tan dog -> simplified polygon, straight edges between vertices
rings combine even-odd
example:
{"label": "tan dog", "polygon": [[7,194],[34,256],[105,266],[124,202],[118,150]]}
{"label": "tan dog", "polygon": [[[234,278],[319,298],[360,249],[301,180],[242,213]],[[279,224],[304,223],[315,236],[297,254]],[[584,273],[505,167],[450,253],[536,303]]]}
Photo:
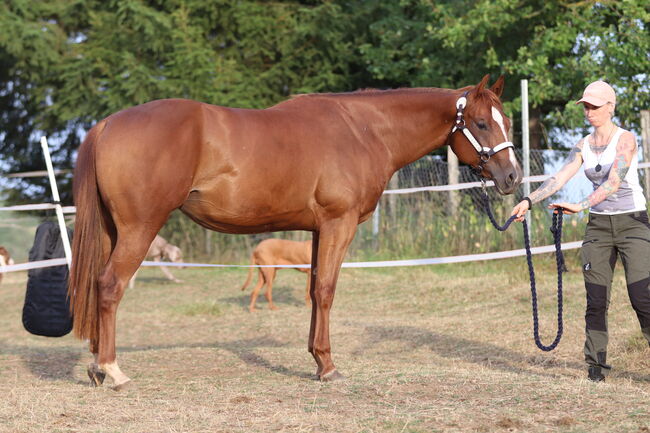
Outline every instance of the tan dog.
{"label": "tan dog", "polygon": [[[6,248],[2,246],[0,246],[0,266],[12,265],[15,263],[14,262]],[[3,275],[4,274],[0,273],[0,282],[2,281]]]}
{"label": "tan dog", "polygon": [[[302,242],[271,238],[260,242],[254,249],[251,256],[251,261],[253,265],[276,265],[311,264],[312,240]],[[277,269],[284,269],[282,268],[267,267],[258,268],[259,278],[257,283],[253,290],[249,307],[249,311],[255,312],[255,304],[261,288],[265,285],[267,286],[265,294],[269,304],[269,308],[274,310],[277,309],[272,302],[272,287]],[[306,304],[310,303],[309,291],[311,278],[310,268],[294,268],[300,271],[308,274],[305,298]],[[250,268],[246,281],[240,290],[244,290],[249,284],[251,280],[254,268]]]}
{"label": "tan dog", "polygon": [[[150,246],[145,259],[149,259],[152,261],[161,261],[165,259],[172,262],[178,263],[182,262],[182,254],[180,248],[169,243],[159,235],[156,236]],[[183,281],[173,276],[166,266],[159,266],[165,276],[170,280],[179,283]],[[129,288],[133,288],[138,271],[135,272],[129,283]]]}

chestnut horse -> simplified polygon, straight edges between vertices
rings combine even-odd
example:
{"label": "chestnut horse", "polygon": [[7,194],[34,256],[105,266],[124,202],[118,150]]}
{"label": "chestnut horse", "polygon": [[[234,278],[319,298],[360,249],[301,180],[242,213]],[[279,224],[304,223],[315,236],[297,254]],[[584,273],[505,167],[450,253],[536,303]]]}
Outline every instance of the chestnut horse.
{"label": "chestnut horse", "polygon": [[484,178],[493,179],[501,194],[513,193],[521,180],[521,171],[506,136],[509,124],[499,99],[503,89],[503,76],[488,90],[488,75],[478,85],[459,89],[431,88],[359,91],[350,93],[301,95],[263,110],[226,108],[183,99],[158,100],[120,111],[95,124],[80,147],[74,174],[74,196],[77,212],[69,293],[76,337],[89,340],[94,359],[87,369],[92,385],[101,385],[107,373],[118,390],[131,380],[117,367],[115,344],[116,310],[131,277],[139,267],[151,243],[173,210],[179,209],[201,226],[221,232],[244,234],[289,230],[312,231],[311,325],[307,348],[316,361],[318,379],[325,381],[340,378],[330,355],[329,317],[340,267],[358,225],[370,217],[392,174],[405,165],[448,143],[461,161],[474,167]]}

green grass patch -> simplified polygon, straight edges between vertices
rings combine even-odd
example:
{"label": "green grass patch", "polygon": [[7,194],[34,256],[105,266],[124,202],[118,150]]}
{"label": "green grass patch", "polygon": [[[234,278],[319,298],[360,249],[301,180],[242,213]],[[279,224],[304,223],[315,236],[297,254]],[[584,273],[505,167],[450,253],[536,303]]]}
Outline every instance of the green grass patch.
{"label": "green grass patch", "polygon": [[207,316],[218,317],[223,315],[223,310],[221,305],[215,301],[211,301],[209,302],[198,302],[186,304],[183,304],[173,307],[173,311],[178,314],[191,317],[200,316]]}

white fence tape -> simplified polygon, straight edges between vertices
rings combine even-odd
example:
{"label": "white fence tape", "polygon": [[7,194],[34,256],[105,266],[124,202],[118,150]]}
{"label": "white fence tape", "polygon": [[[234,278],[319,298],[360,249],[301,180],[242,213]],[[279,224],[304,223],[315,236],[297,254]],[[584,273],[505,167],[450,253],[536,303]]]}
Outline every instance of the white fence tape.
{"label": "white fence tape", "polygon": [[[10,173],[5,175],[5,177],[10,178],[20,178],[39,177],[48,176],[48,171],[44,170],[39,171],[35,171],[16,173]],[[56,169],[53,174],[65,174],[72,173],[72,169]]]}
{"label": "white fence tape", "polygon": [[[458,256],[453,256],[434,258],[413,259],[385,261],[355,262],[347,262],[342,264],[342,268],[365,268],[388,267],[414,266],[456,263],[509,258],[526,255],[525,249],[518,249],[506,251]],[[310,268],[311,264],[275,265],[240,265],[218,264],[184,263],[164,262],[144,261],[141,266],[194,267],[243,268]],[[0,273],[61,265],[66,265],[66,260],[62,258],[35,262],[30,262],[14,265],[0,266]],[[555,252],[555,244],[531,248],[531,254],[537,254]],[[580,249],[582,241],[561,243],[561,250]]]}
{"label": "white fence tape", "polygon": [[[14,206],[0,207],[0,211],[15,211],[38,210],[42,210],[55,209],[58,207],[54,204],[44,203],[42,204],[16,205]],[[66,206],[62,207],[63,213],[71,214],[76,212],[76,208],[73,206]]]}
{"label": "white fence tape", "polygon": [[63,265],[67,265],[67,262],[65,258],[58,258],[56,259],[52,259],[39,261],[29,262],[11,265],[0,266],[0,273],[18,271],[56,266]]}
{"label": "white fence tape", "polygon": [[[425,265],[446,264],[497,259],[510,258],[520,256],[524,256],[526,253],[525,249],[513,250],[489,253],[433,258],[414,259],[383,261],[359,262],[347,262],[342,264],[342,268],[365,268],[388,267],[417,266]],[[141,266],[160,266],[183,267],[213,267],[266,268],[310,268],[311,264],[275,265],[235,265],[213,264],[179,263],[144,261]],[[555,245],[547,245],[545,246],[535,247],[531,248],[531,254],[537,254],[555,252]],[[561,244],[561,249],[564,250],[576,249],[581,247],[582,241],[576,241]]]}

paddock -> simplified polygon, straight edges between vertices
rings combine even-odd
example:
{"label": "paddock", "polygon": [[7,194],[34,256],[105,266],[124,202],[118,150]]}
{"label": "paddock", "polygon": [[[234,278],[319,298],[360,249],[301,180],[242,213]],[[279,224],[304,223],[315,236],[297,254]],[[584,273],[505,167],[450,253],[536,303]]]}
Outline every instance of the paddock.
{"label": "paddock", "polygon": [[[565,274],[565,332],[558,349],[550,353],[540,352],[533,343],[529,284],[524,257],[484,262],[383,269],[342,269],[331,324],[337,363],[347,380],[333,383],[316,382],[306,345],[310,310],[304,306],[304,274],[292,272],[280,273],[273,290],[278,311],[269,311],[261,298],[258,314],[248,313],[248,295],[239,290],[247,269],[183,269],[181,285],[166,280],[153,268],[142,268],[137,288],[126,292],[118,318],[118,340],[122,363],[133,375],[135,386],[117,394],[108,387],[89,388],[85,367],[93,360],[84,344],[70,335],[55,340],[30,335],[22,327],[20,319],[26,279],[25,272],[7,273],[0,289],[0,386],[5,392],[0,402],[0,431],[33,433],[42,431],[151,432],[545,432],[644,432],[650,429],[648,402],[650,378],[647,349],[628,301],[621,270],[616,271],[610,315],[612,373],[604,384],[587,382],[582,357],[585,298],[577,251],[566,252],[569,272]],[[555,332],[555,280],[553,256],[549,254],[536,256],[542,337],[547,345]]]}

